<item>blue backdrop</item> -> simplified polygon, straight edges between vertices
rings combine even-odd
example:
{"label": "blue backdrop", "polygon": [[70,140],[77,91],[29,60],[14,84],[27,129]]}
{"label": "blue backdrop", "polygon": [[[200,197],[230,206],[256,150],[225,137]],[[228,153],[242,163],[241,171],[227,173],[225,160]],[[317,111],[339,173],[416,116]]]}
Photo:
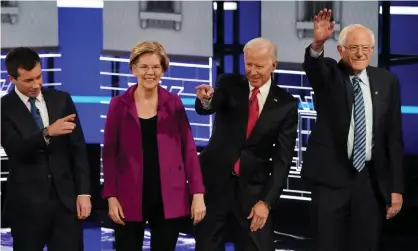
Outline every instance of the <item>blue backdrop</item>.
{"label": "blue backdrop", "polygon": [[[104,125],[104,117],[107,111],[107,105],[99,102],[109,100],[110,92],[99,88],[102,86],[111,86],[111,77],[99,73],[111,71],[109,62],[99,60],[101,52],[103,35],[102,22],[102,8],[59,8],[59,38],[61,57],[56,59],[55,66],[63,70],[56,73],[55,81],[64,83],[59,88],[70,92],[76,104],[87,141],[91,143],[102,143],[103,134],[100,130]],[[405,141],[406,153],[418,153],[418,101],[417,97],[418,91],[418,64],[392,67],[392,71],[400,78],[403,110],[403,130]],[[418,34],[414,25],[418,23],[418,15],[391,15],[391,52],[399,54],[418,54]],[[238,2],[240,10],[240,41],[242,45],[252,38],[260,36],[260,2]],[[225,43],[232,43],[232,11],[225,11]],[[296,85],[301,81],[299,76],[292,75],[282,76],[279,84]],[[208,137],[209,131],[197,128],[193,128],[196,137]],[[226,56],[225,72],[232,72],[232,57]],[[393,2],[392,5],[403,6],[418,6],[418,2]],[[197,118],[194,114],[188,113],[191,122],[202,123],[201,118]],[[194,77],[184,69],[172,74]],[[240,71],[243,72],[244,65],[241,57]],[[185,105],[189,107],[189,100],[185,97]],[[196,141],[197,144],[205,144],[205,141]],[[128,73],[127,68],[122,67],[124,73]],[[211,74],[216,78],[216,71]]]}

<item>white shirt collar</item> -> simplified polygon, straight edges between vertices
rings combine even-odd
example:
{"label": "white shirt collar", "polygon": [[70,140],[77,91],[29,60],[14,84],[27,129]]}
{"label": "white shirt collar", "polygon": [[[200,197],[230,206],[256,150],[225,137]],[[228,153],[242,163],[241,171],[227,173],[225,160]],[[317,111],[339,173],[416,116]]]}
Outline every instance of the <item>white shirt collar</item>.
{"label": "white shirt collar", "polygon": [[[15,87],[14,89],[16,93],[22,101],[22,102],[26,104],[29,100],[29,97],[20,92],[16,86]],[[38,96],[36,98],[37,101],[42,102],[43,98],[42,93],[41,91]]]}
{"label": "white shirt collar", "polygon": [[350,75],[350,80],[352,80],[352,78],[356,77],[360,78],[361,82],[366,85],[367,85],[368,81],[367,80],[368,78],[367,71],[365,68],[360,74],[354,75]]}
{"label": "white shirt collar", "polygon": [[[271,77],[266,83],[259,88],[260,92],[262,96],[267,96],[269,92],[269,90],[271,86]],[[251,93],[254,88],[249,82],[250,92]]]}

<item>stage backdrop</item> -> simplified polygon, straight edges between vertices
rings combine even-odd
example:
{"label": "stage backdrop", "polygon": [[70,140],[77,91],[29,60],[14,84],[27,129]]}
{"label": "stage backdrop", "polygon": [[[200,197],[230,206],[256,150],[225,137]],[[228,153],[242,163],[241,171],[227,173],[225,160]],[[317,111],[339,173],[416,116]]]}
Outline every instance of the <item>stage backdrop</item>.
{"label": "stage backdrop", "polygon": [[58,47],[58,10],[56,1],[1,1],[1,49],[12,48],[21,46],[36,47]]}
{"label": "stage backdrop", "polygon": [[[336,59],[340,59],[337,49],[339,31],[344,27],[350,24],[361,24],[370,28],[375,33],[375,43],[377,52],[378,39],[378,26],[379,10],[378,1],[371,2],[349,1],[323,1],[319,2],[311,1],[263,1],[261,9],[261,18],[262,36],[271,40],[278,46],[279,56],[280,63],[303,63],[305,48],[313,41],[313,20],[314,16],[320,9],[327,8],[333,10],[333,18],[336,23],[335,28],[334,36],[328,40],[325,46],[325,56],[331,57]],[[376,51],[372,56],[371,65],[377,66],[378,62],[378,56]]]}
{"label": "stage backdrop", "polygon": [[139,41],[146,40],[153,40],[162,43],[168,54],[173,55],[211,57],[213,53],[213,35],[212,27],[213,23],[212,14],[212,1],[134,1],[116,2],[105,1],[103,9],[103,51],[130,51],[133,46]]}

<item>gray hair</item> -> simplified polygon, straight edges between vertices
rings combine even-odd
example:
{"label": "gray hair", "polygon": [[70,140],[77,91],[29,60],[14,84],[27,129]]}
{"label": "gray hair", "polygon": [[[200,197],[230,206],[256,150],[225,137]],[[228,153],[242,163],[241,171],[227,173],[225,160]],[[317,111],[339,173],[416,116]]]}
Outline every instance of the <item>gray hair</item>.
{"label": "gray hair", "polygon": [[277,61],[277,49],[274,43],[273,44],[270,40],[260,37],[259,37],[251,40],[245,44],[243,51],[245,53],[246,50],[250,48],[264,49],[267,48],[271,51],[270,52],[271,59],[273,62]]}
{"label": "gray hair", "polygon": [[338,43],[338,44],[342,46],[345,45],[346,40],[349,33],[353,30],[357,28],[360,28],[366,30],[369,34],[372,41],[372,44],[374,47],[375,43],[375,38],[374,34],[372,30],[360,24],[352,24],[343,28],[339,34]]}

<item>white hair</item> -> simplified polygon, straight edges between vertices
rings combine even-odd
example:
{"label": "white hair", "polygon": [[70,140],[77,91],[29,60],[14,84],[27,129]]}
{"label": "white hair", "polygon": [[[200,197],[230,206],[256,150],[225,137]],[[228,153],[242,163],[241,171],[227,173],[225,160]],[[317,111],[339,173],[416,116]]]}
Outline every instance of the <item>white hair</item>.
{"label": "white hair", "polygon": [[366,30],[369,34],[372,41],[372,44],[374,47],[375,43],[375,38],[374,34],[372,30],[360,24],[352,24],[343,28],[339,34],[338,43],[339,45],[344,46],[346,42],[348,34],[353,30],[359,28]]}
{"label": "white hair", "polygon": [[251,40],[245,44],[243,51],[245,53],[246,50],[250,48],[256,48],[260,50],[263,49],[268,48],[270,51],[271,60],[274,62],[277,61],[277,49],[274,43],[273,44],[270,40],[260,37],[259,37]]}

